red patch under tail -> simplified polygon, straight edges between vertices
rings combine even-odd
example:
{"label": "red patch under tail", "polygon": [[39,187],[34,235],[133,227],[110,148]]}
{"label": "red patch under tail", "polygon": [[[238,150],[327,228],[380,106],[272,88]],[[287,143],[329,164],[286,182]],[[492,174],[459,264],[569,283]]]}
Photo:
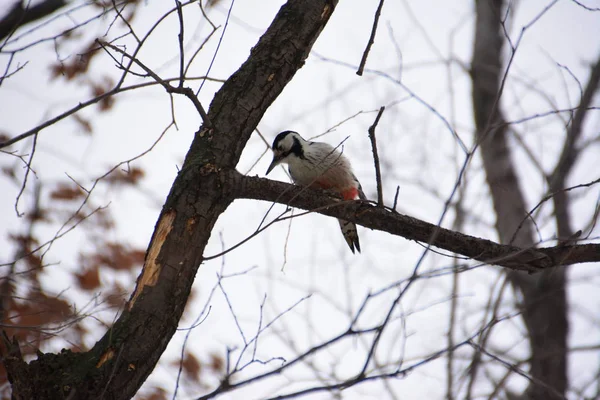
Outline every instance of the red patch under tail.
{"label": "red patch under tail", "polygon": [[358,198],[359,197],[359,193],[358,188],[352,187],[341,192],[342,196],[344,200],[353,200]]}

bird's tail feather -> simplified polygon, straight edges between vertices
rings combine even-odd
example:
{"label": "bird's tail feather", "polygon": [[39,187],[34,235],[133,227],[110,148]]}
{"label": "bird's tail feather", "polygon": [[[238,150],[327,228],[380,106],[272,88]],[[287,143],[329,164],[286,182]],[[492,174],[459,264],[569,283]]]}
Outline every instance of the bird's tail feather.
{"label": "bird's tail feather", "polygon": [[340,219],[338,219],[343,235],[348,245],[353,253],[355,253],[355,248],[359,253],[361,252],[358,234],[356,224],[352,222],[347,221]]}

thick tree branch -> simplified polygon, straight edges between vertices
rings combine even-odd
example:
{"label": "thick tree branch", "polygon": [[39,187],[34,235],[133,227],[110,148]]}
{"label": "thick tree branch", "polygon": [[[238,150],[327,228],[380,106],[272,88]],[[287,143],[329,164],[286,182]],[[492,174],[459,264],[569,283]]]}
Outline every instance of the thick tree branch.
{"label": "thick tree branch", "polygon": [[590,244],[544,248],[521,248],[510,245],[503,245],[484,239],[449,230],[421,220],[397,213],[388,208],[377,207],[361,201],[344,202],[328,196],[323,192],[257,177],[243,176],[236,171],[224,172],[222,180],[232,182],[235,197],[275,202],[306,210],[313,210],[321,214],[351,221],[368,228],[383,231],[411,240],[428,243],[434,238],[431,244],[439,248],[471,258],[478,261],[520,271],[534,272],[573,263],[600,262],[600,244]]}

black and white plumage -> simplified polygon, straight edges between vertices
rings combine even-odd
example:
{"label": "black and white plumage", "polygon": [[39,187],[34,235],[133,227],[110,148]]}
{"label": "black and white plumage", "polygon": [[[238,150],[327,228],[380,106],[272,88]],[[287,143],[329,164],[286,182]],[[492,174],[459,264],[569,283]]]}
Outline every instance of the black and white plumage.
{"label": "black and white plumage", "polygon": [[[272,146],[274,154],[273,160],[267,171],[267,175],[276,166],[282,163],[288,164],[289,172],[295,184],[331,190],[340,194],[344,200],[366,199],[361,186],[353,172],[349,161],[340,150],[326,143],[306,141],[295,131],[284,131],[277,135]],[[352,252],[361,251],[356,225],[351,222],[339,219],[340,226],[345,239]]]}

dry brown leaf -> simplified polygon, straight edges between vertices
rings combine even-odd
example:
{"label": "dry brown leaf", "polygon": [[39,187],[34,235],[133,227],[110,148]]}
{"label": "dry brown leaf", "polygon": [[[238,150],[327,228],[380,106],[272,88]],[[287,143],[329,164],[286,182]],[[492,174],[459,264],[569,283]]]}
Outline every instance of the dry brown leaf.
{"label": "dry brown leaf", "polygon": [[100,283],[99,268],[95,267],[86,269],[83,273],[75,275],[77,281],[80,288],[86,290],[93,290],[99,287]]}

